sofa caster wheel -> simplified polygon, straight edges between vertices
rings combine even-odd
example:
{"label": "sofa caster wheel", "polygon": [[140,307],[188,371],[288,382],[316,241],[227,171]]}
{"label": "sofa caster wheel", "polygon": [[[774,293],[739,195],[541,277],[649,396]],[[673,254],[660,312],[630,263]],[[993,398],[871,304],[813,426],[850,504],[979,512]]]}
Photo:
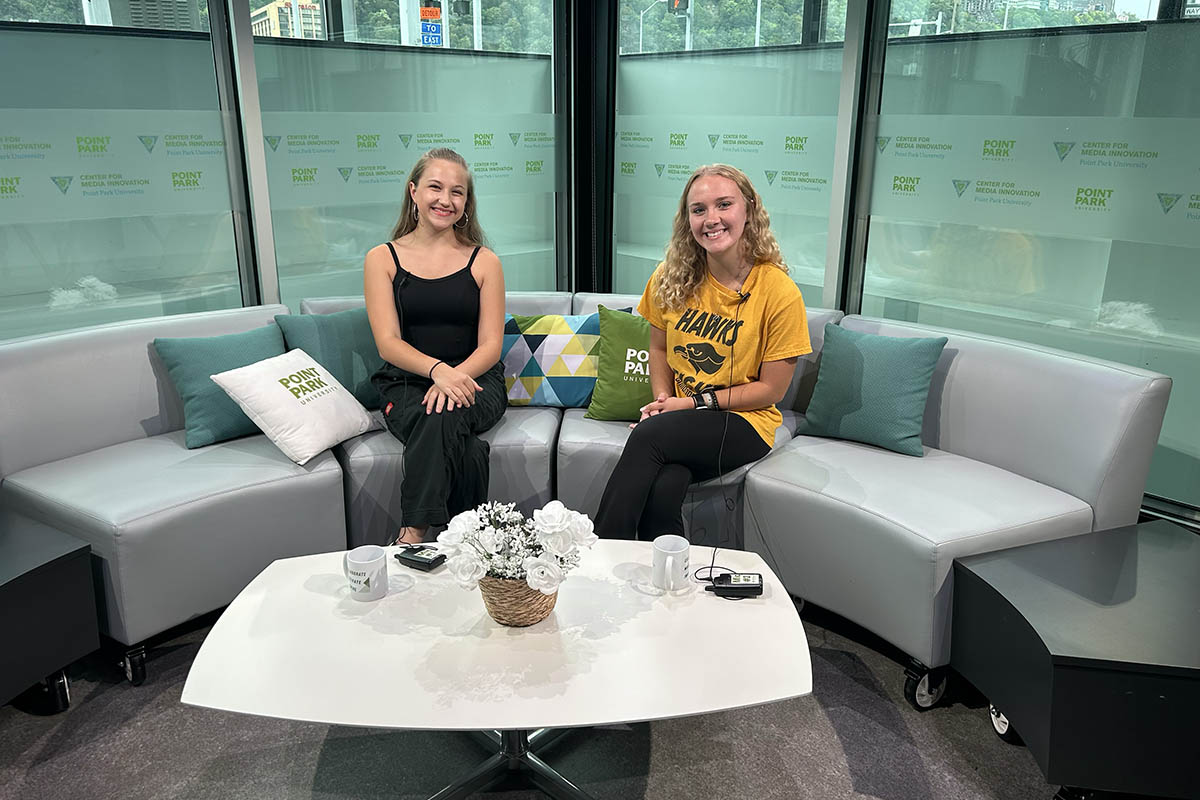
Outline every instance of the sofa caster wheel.
{"label": "sofa caster wheel", "polygon": [[126,651],[122,663],[126,679],[134,686],[139,686],[143,684],[146,678],[145,659],[145,649],[142,645]]}
{"label": "sofa caster wheel", "polygon": [[1012,726],[1007,717],[998,710],[995,705],[989,704],[989,717],[993,730],[999,739],[1009,744],[1015,745],[1019,745],[1023,744],[1023,740]]}
{"label": "sofa caster wheel", "polygon": [[915,664],[905,671],[904,697],[915,710],[922,712],[929,710],[939,704],[944,698],[948,684],[948,672],[945,668],[928,669]]}
{"label": "sofa caster wheel", "polygon": [[70,690],[65,670],[61,670],[46,678],[47,692],[47,705],[50,713],[60,713],[68,709],[70,705]]}
{"label": "sofa caster wheel", "polygon": [[1100,794],[1093,790],[1077,788],[1077,787],[1062,786],[1055,795],[1053,800],[1099,800]]}

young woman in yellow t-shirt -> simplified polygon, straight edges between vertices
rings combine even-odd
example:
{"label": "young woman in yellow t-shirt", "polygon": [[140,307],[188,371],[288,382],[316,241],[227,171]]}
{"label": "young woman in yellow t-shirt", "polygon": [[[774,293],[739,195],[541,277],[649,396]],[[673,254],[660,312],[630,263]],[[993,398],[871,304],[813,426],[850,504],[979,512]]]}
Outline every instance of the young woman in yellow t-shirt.
{"label": "young woman in yellow t-shirt", "polygon": [[689,484],[713,478],[768,454],[782,418],[775,406],[789,387],[798,357],[811,351],[804,305],[799,289],[789,277],[761,198],[746,175],[734,167],[719,164],[697,168],[684,188],[666,255],[648,282],[637,310],[651,323],[650,380],[655,399],[644,407],[605,490],[594,526],[601,537],[650,539],[665,533],[685,534],[681,510]]}

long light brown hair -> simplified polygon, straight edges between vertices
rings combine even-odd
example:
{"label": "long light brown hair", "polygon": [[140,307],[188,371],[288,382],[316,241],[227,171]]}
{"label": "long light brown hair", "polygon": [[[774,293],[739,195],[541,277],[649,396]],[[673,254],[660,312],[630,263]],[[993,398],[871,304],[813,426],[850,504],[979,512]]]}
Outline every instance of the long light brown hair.
{"label": "long light brown hair", "polygon": [[727,178],[736,184],[746,204],[746,223],[739,245],[751,264],[772,264],[787,273],[787,268],[777,241],[770,228],[769,216],[760,196],[745,173],[735,167],[723,164],[699,166],[690,176],[683,190],[662,268],[658,270],[652,290],[652,299],[665,309],[678,310],[695,294],[706,279],[707,267],[707,253],[696,240],[691,231],[688,209],[688,193],[699,178],[712,175]]}
{"label": "long light brown hair", "polygon": [[486,238],[477,218],[474,179],[464,158],[454,150],[447,148],[435,148],[426,152],[418,158],[409,175],[399,218],[391,233],[391,239],[396,240],[416,229],[418,224],[415,212],[416,208],[412,198],[411,187],[419,186],[420,180],[429,164],[435,160],[444,160],[460,166],[467,175],[466,196],[464,207],[465,224],[460,227],[456,224],[454,228],[457,241],[462,245],[477,246],[486,245]]}

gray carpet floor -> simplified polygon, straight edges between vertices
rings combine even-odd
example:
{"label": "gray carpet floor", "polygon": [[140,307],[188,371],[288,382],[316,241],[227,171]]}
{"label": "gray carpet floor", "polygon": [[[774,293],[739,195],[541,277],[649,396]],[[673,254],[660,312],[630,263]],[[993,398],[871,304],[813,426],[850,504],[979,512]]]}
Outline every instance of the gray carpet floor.
{"label": "gray carpet floor", "polygon": [[[900,656],[878,640],[831,615],[810,608],[803,611],[812,654],[814,694],[791,701],[699,717],[601,729],[581,729],[560,739],[543,754],[547,761],[599,800],[685,800],[689,798],[822,799],[845,798],[979,800],[1050,800],[1058,787],[1047,785],[1027,749],[1002,743],[991,731],[984,701],[967,686],[959,689],[957,702],[919,714],[903,700]],[[183,706],[179,700],[189,666],[209,627],[180,631],[148,654],[146,683],[139,688],[127,684],[96,654],[71,667],[72,707],[61,715],[39,716],[11,705],[0,708],[0,798],[131,800],[142,798],[371,798],[424,800],[482,760],[486,753],[465,735],[344,728],[244,716]],[[539,800],[541,792],[502,786],[479,796],[499,800]],[[404,672],[398,667],[396,685],[379,691],[402,691]]]}

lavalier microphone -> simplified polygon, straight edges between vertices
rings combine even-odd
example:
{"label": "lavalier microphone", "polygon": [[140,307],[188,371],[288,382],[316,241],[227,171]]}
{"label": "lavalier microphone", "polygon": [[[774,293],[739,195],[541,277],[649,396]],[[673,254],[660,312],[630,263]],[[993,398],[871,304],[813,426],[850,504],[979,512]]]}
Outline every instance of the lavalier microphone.
{"label": "lavalier microphone", "polygon": [[747,292],[743,293],[739,291],[737,293],[740,298],[738,302],[739,305],[747,301],[751,297],[751,292]]}

